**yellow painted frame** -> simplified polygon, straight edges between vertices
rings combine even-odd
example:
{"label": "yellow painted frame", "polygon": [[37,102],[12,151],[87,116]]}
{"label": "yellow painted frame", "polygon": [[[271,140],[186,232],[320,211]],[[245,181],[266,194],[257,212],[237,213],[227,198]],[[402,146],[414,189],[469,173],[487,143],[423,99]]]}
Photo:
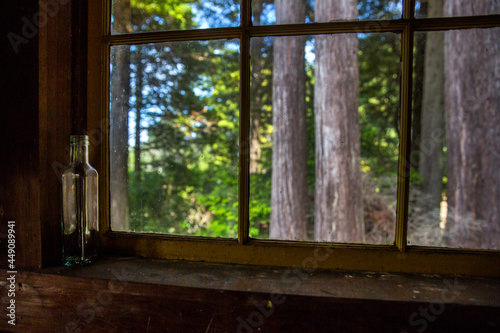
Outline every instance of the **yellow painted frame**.
{"label": "yellow painted frame", "polygon": [[[103,250],[108,253],[159,258],[244,264],[298,267],[315,267],[329,269],[487,276],[500,276],[500,251],[469,250],[407,246],[408,201],[409,189],[407,161],[410,153],[412,70],[413,32],[455,29],[500,27],[500,15],[448,18],[414,19],[414,0],[403,0],[403,16],[400,20],[377,21],[361,21],[263,26],[251,27],[251,0],[242,0],[241,11],[241,27],[115,35],[110,35],[110,22],[111,0],[89,0],[89,28],[88,129],[101,129],[102,139],[99,145],[92,148],[91,163],[97,166],[100,173],[100,232]],[[249,46],[251,37],[366,32],[393,32],[401,34],[402,60],[400,149],[399,154],[396,236],[394,245],[370,245],[258,240],[249,238],[248,202],[249,198],[249,154],[248,150],[250,119],[250,64]],[[109,230],[109,145],[107,133],[108,126],[109,84],[109,46],[117,45],[171,41],[222,39],[223,38],[240,38],[240,112],[239,225],[238,240],[119,232]]]}

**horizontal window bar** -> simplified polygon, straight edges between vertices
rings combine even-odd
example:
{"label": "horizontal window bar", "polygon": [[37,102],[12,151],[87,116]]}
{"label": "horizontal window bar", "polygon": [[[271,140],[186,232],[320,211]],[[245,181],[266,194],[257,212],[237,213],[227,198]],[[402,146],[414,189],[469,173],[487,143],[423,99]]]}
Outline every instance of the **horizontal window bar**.
{"label": "horizontal window bar", "polygon": [[[401,20],[353,21],[343,21],[319,23],[296,24],[265,26],[226,28],[203,29],[193,30],[138,33],[106,36],[105,42],[111,45],[150,43],[166,41],[205,40],[231,38],[239,38],[245,29],[251,37],[268,36],[302,35],[315,34],[349,33],[401,32],[410,20],[399,19]],[[434,18],[418,19],[414,20],[414,29],[417,31],[428,31],[448,29],[485,28],[500,26],[500,15],[491,15],[489,16]]]}
{"label": "horizontal window bar", "polygon": [[274,36],[300,35],[319,34],[348,33],[401,32],[408,23],[407,20],[357,21],[347,21],[320,23],[296,24],[282,25],[228,28],[203,29],[195,30],[173,31],[138,33],[114,35],[106,36],[105,41],[107,44],[114,45],[139,44],[172,41],[206,40],[217,39],[226,39],[239,38],[244,31],[251,37]]}
{"label": "horizontal window bar", "polygon": [[242,33],[242,28],[215,28],[213,29],[185,30],[179,31],[153,32],[139,33],[115,35],[110,35],[105,38],[105,43],[112,45],[140,44],[161,42],[174,41],[214,40],[215,39],[229,39],[240,38]]}
{"label": "horizontal window bar", "polygon": [[488,28],[500,26],[500,15],[490,15],[486,16],[460,17],[432,18],[418,19],[414,20],[414,31],[428,31],[445,30],[456,29],[479,28]]}
{"label": "horizontal window bar", "polygon": [[211,239],[195,237],[177,237],[161,235],[151,235],[115,232],[109,232],[103,238],[103,247],[106,253],[125,255],[132,255],[156,258],[233,263],[238,264],[264,265],[271,266],[329,269],[375,271],[380,272],[392,272],[488,276],[500,276],[500,255],[497,251],[449,249],[434,248],[408,247],[406,252],[400,252],[395,246],[387,245],[370,246],[353,244],[331,244],[257,240],[249,239],[245,245],[240,245],[236,239],[232,240]]}
{"label": "horizontal window bar", "polygon": [[408,20],[381,20],[373,21],[355,20],[353,21],[337,21],[321,23],[294,24],[265,26],[259,26],[247,28],[252,37],[277,36],[299,35],[322,34],[345,33],[365,33],[388,32],[401,32],[409,22]]}
{"label": "horizontal window bar", "polygon": [[[112,45],[119,45],[149,43],[169,41],[206,40],[229,38],[227,39],[240,38],[243,29],[252,37],[298,35],[321,34],[347,33],[401,32],[410,21],[402,19],[400,20],[357,21],[344,21],[319,23],[296,24],[265,26],[205,29],[193,30],[137,33],[106,36],[105,43]],[[481,28],[486,28],[500,26],[500,15],[493,15],[489,16],[437,18],[418,19],[414,20],[414,31],[428,31],[454,29]]]}

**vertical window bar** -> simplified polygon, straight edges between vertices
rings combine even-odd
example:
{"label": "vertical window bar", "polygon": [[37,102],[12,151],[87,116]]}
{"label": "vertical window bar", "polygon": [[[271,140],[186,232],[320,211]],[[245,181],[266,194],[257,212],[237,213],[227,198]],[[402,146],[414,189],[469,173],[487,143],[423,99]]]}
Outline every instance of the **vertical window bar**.
{"label": "vertical window bar", "polygon": [[398,174],[397,220],[396,221],[396,245],[400,251],[405,251],[407,244],[408,211],[409,197],[409,170],[410,166],[409,161],[410,156],[411,126],[412,69],[413,59],[413,44],[414,0],[403,0],[403,18],[409,22],[403,31],[401,42],[402,65],[401,86],[401,101],[400,140]]}
{"label": "vertical window bar", "polygon": [[243,244],[248,240],[249,234],[249,163],[250,141],[250,37],[248,29],[251,25],[251,0],[241,0],[241,24],[240,57],[240,127],[239,150],[239,178],[238,223],[238,243]]}
{"label": "vertical window bar", "polygon": [[111,10],[112,4],[112,0],[103,0],[102,4],[103,6],[102,10],[103,12],[103,18],[102,16],[103,22],[103,30],[104,36],[108,37],[111,33],[111,16],[112,8]]}
{"label": "vertical window bar", "polygon": [[[109,71],[110,67],[110,49],[109,42],[103,42],[101,38],[100,46],[101,58],[101,86],[103,91],[101,97],[100,119],[105,120],[104,125],[101,129],[105,134],[101,144],[101,158],[102,162],[101,166],[100,175],[101,179],[107,179],[101,184],[105,185],[99,188],[99,196],[101,201],[99,204],[101,208],[99,213],[100,225],[100,234],[103,235],[111,230],[110,221],[111,223],[110,208],[109,175],[109,115],[109,103],[110,75]],[[106,37],[105,41],[110,39],[106,38],[110,36],[111,26],[111,12],[112,0],[102,0],[102,35]]]}

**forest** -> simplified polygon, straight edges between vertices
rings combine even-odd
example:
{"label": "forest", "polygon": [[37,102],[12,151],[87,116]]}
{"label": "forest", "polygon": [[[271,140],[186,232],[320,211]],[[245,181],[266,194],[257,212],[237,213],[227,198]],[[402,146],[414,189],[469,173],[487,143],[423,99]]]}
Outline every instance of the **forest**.
{"label": "forest", "polygon": [[[395,235],[401,105],[401,36],[397,33],[378,32],[376,26],[366,25],[364,32],[282,37],[252,37],[250,48],[250,141],[246,153],[250,155],[250,236],[259,239],[301,240],[380,244],[393,244]],[[240,117],[240,43],[238,39],[214,39],[112,46],[110,58],[110,193],[112,230],[232,238],[237,238]],[[500,249],[500,28],[423,32],[416,31],[414,37],[411,150],[410,166],[409,245]],[[240,0],[113,0],[111,29],[113,34],[235,27],[240,25]],[[254,26],[263,25],[359,20],[384,20],[401,18],[401,0],[252,0],[252,22]],[[415,16],[421,18],[500,14],[500,2],[492,0],[455,1],[451,0],[416,1]]]}

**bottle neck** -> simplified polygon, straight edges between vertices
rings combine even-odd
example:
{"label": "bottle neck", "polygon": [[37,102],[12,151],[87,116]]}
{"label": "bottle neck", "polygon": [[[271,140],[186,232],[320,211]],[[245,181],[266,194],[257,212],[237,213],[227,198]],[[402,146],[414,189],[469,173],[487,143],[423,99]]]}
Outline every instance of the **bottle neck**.
{"label": "bottle neck", "polygon": [[72,164],[80,164],[84,163],[88,164],[89,158],[88,141],[82,139],[71,143],[70,158]]}

